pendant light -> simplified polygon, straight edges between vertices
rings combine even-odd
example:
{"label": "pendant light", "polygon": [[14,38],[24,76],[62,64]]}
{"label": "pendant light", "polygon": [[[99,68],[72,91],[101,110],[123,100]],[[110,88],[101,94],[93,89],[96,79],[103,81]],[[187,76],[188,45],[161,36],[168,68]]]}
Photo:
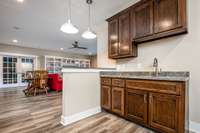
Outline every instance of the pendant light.
{"label": "pendant light", "polygon": [[86,0],[86,4],[87,3],[89,8],[88,21],[88,28],[82,35],[83,38],[88,39],[95,39],[97,37],[95,33],[91,30],[91,11],[90,7],[93,1],[91,0]]}
{"label": "pendant light", "polygon": [[60,30],[65,33],[70,34],[75,34],[79,32],[78,28],[71,23],[71,0],[68,0],[68,21],[61,26]]}

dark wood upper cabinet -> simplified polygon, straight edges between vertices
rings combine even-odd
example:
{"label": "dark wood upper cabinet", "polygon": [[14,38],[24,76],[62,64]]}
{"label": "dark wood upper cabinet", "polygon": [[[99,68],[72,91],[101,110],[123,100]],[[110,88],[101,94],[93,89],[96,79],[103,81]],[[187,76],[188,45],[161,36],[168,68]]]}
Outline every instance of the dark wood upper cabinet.
{"label": "dark wood upper cabinet", "polygon": [[149,110],[149,123],[152,128],[155,128],[162,132],[173,133],[178,133],[180,132],[178,128],[178,120],[179,110],[180,96],[163,94],[154,93],[150,93],[149,100],[149,105],[150,103]]}
{"label": "dark wood upper cabinet", "polygon": [[109,58],[114,58],[118,56],[118,49],[119,45],[118,41],[119,43],[118,38],[118,28],[119,30],[118,26],[119,28],[118,23],[118,18],[114,18],[116,19],[113,19],[109,22],[108,27],[109,28],[108,33],[109,43],[108,41],[109,45],[109,48],[108,46],[109,52]]}
{"label": "dark wood upper cabinet", "polygon": [[134,6],[131,13],[132,13],[132,20],[131,22],[133,26],[132,27],[133,39],[135,39],[143,37],[150,35],[154,34],[153,33],[153,1],[151,0],[149,1],[144,2],[146,3],[140,3]]}
{"label": "dark wood upper cabinet", "polygon": [[142,0],[137,3],[115,15],[107,20],[109,24],[109,30],[108,28],[109,36],[109,57],[114,59],[130,57],[137,57],[137,44],[150,41],[156,40],[181,34],[187,33],[187,28],[186,5],[186,0]]}
{"label": "dark wood upper cabinet", "polygon": [[131,31],[131,14],[130,9],[126,9],[126,10],[115,16],[107,20],[108,22],[108,44],[109,50],[108,55],[109,53],[109,58],[117,59],[120,58],[132,57],[136,57],[137,55],[137,46],[132,42]]}
{"label": "dark wood upper cabinet", "polygon": [[143,91],[135,90],[131,89],[127,89],[126,92],[126,117],[131,120],[135,121],[142,124],[147,124],[147,110],[148,104],[147,100],[148,102],[147,92]]}
{"label": "dark wood upper cabinet", "polygon": [[112,87],[112,111],[118,114],[123,116],[124,114],[124,88],[114,87]]}
{"label": "dark wood upper cabinet", "polygon": [[120,15],[119,18],[119,56],[131,56],[132,54],[132,42],[130,34],[131,34],[131,20],[130,13],[131,12],[127,11],[126,12]]}
{"label": "dark wood upper cabinet", "polygon": [[184,22],[182,21],[185,21],[181,18],[184,16],[184,10],[182,9],[184,4],[184,0],[154,0],[154,27],[155,33],[165,32],[166,31],[171,30],[182,27]]}

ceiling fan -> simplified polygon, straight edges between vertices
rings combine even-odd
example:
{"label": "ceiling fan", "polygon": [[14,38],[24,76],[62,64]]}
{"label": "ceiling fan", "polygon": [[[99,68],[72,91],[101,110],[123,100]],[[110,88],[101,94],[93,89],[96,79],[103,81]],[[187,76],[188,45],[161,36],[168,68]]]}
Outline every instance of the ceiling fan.
{"label": "ceiling fan", "polygon": [[79,45],[78,41],[76,41],[71,45],[73,46],[68,49],[81,49],[85,50],[89,48],[79,46]]}

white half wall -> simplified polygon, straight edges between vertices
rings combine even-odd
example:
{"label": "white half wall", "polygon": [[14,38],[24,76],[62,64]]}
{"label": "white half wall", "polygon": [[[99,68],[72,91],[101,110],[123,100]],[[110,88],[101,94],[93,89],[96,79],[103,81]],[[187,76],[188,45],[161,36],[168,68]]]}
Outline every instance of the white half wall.
{"label": "white half wall", "polygon": [[94,71],[84,72],[75,72],[79,70],[75,69],[71,72],[64,72],[63,75],[64,86],[63,87],[63,104],[62,109],[63,107],[62,113],[61,122],[63,125],[67,125],[74,122],[82,119],[100,112],[100,76],[99,71],[93,70]]}

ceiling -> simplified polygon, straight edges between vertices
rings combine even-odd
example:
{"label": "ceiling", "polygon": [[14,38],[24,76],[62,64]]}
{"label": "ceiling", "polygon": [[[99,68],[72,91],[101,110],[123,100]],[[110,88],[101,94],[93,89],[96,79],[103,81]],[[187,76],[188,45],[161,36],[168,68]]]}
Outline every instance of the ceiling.
{"label": "ceiling", "polygon": [[[67,0],[24,0],[24,3],[20,3],[15,0],[0,0],[0,43],[16,45],[20,46],[60,51],[60,48],[64,48],[64,51],[74,53],[86,55],[89,54],[96,54],[97,40],[86,40],[81,37],[81,33],[86,30],[88,21],[87,17],[88,11],[88,7],[86,4],[85,0],[72,0],[72,23],[78,27],[80,31],[79,34],[73,35],[64,34],[60,30],[61,25],[66,22],[67,18]],[[131,1],[132,0],[94,0],[92,7],[92,27],[98,27],[99,24],[103,23],[110,14],[119,10],[122,6]],[[75,40],[80,42],[80,45],[89,48],[88,50],[70,50],[68,49]],[[16,43],[12,42],[13,39],[16,39],[20,42]],[[18,27],[21,28],[17,30],[12,27]]]}

